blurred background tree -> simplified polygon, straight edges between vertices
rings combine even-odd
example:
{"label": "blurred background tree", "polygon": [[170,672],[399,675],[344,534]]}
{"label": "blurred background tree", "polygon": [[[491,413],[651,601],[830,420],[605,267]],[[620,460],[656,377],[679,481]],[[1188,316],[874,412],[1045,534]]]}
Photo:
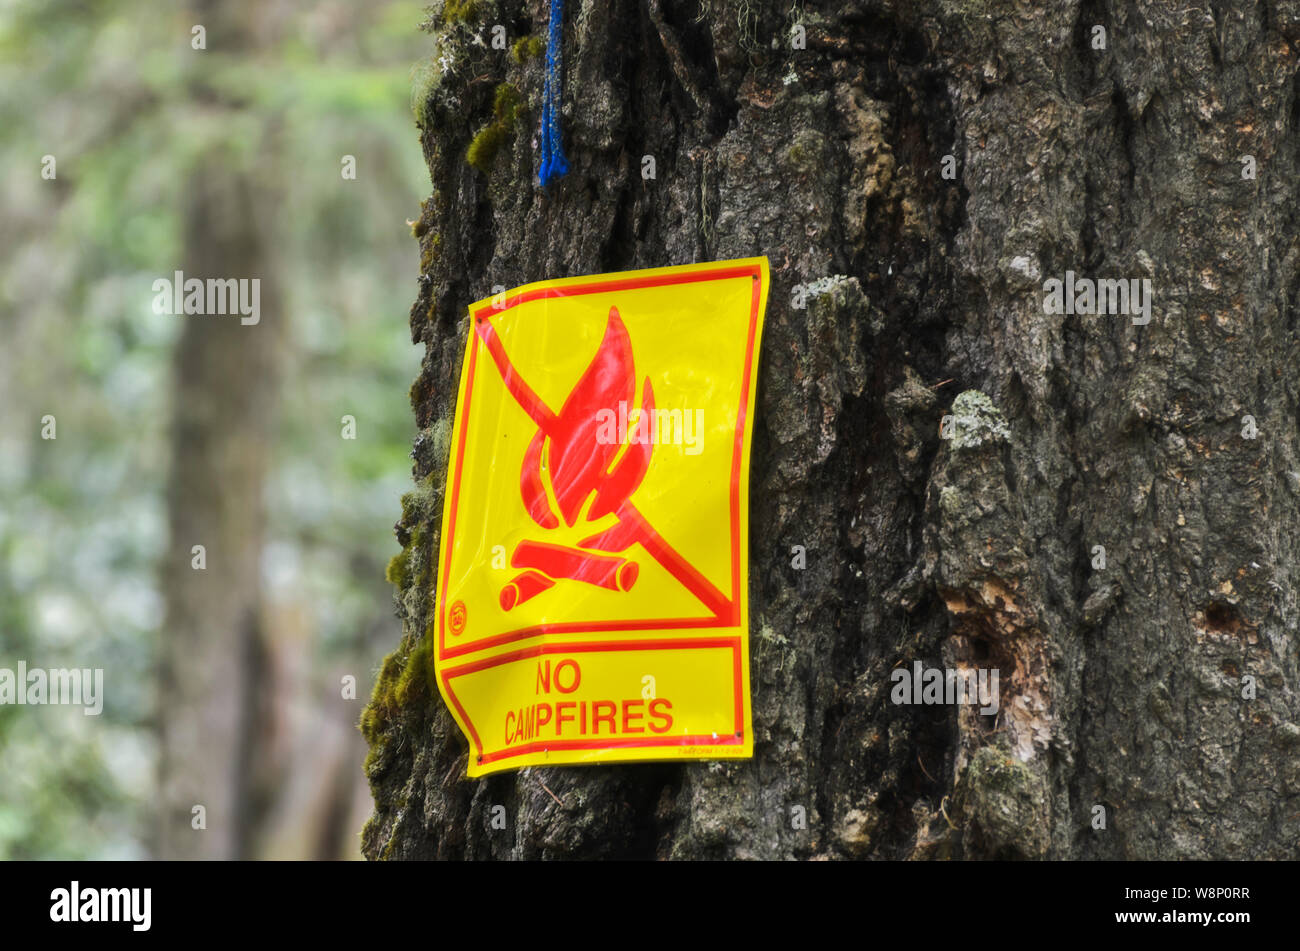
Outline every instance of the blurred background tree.
{"label": "blurred background tree", "polygon": [[[106,700],[99,718],[69,707],[0,707],[0,858],[98,858],[159,856],[358,857],[357,831],[370,808],[354,724],[380,658],[399,634],[382,568],[396,548],[389,529],[408,479],[413,427],[404,393],[420,362],[405,323],[418,256],[408,225],[428,187],[410,107],[410,64],[431,58],[430,40],[417,32],[421,3],[250,2],[172,7],[143,1],[104,5],[66,0],[0,0],[0,147],[5,222],[0,247],[0,666],[104,668]],[[261,278],[262,323],[244,328],[235,317],[154,315],[152,282],[178,270],[192,277]],[[193,571],[188,525],[225,524],[230,513],[249,525],[245,551],[209,552],[206,572]],[[243,458],[239,478],[216,468],[198,485],[216,438],[202,427],[224,429]],[[200,833],[175,809],[189,799],[227,803]],[[233,736],[200,720],[223,702],[246,735]],[[254,606],[246,626],[232,631],[219,609],[242,599]],[[340,436],[345,414],[356,418],[356,440]],[[56,439],[41,438],[45,415],[55,416]],[[360,700],[344,699],[341,683],[350,674]],[[193,26],[204,25],[206,49],[193,48]],[[356,179],[343,177],[345,155],[355,158]],[[172,752],[161,765],[159,737],[167,734]]]}

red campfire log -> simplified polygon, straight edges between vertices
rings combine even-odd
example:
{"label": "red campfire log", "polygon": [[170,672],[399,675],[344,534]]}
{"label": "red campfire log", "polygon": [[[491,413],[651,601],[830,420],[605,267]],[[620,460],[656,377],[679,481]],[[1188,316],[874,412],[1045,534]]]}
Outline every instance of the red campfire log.
{"label": "red campfire log", "polygon": [[541,572],[552,578],[563,578],[581,581],[615,591],[629,591],[639,575],[639,565],[628,559],[614,556],[594,554],[563,546],[526,540],[519,543],[512,557],[512,566]]}
{"label": "red campfire log", "polygon": [[500,594],[500,603],[503,610],[508,611],[518,604],[522,604],[538,594],[554,586],[555,582],[551,579],[535,571],[530,570],[521,574],[504,587]]}

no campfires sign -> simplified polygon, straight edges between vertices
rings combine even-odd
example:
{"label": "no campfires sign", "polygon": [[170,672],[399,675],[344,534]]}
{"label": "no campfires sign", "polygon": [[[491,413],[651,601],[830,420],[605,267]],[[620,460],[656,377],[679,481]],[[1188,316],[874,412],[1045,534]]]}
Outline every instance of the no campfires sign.
{"label": "no campfires sign", "polygon": [[748,474],[756,364],[769,283],[766,257],[548,281],[524,286],[472,304],[453,431],[438,572],[434,654],[439,690],[470,743],[469,776],[532,765],[640,760],[744,758],[752,755],[748,641],[747,556]]}

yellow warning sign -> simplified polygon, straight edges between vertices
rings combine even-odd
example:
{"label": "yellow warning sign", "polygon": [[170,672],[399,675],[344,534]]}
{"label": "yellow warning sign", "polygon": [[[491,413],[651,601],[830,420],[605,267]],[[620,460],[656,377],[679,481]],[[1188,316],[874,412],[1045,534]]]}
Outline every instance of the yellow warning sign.
{"label": "yellow warning sign", "polygon": [[470,324],[453,430],[438,571],[434,654],[439,690],[470,743],[469,776],[532,765],[675,759],[745,758],[752,755],[747,596],[748,471],[758,352],[769,282],[766,257],[539,282],[493,296],[470,306]]}

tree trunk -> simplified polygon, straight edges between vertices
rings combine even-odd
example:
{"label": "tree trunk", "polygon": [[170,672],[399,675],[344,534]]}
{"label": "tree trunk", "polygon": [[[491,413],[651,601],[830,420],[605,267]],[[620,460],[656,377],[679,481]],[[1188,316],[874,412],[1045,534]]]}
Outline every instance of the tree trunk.
{"label": "tree trunk", "polygon": [[[284,356],[284,323],[266,235],[271,233],[274,200],[235,150],[211,142],[189,177],[182,270],[187,278],[260,280],[260,315],[255,325],[240,315],[180,315],[170,318],[182,322],[173,361],[172,465],[168,483],[169,549],[161,574],[167,605],[160,652],[159,805],[154,817],[153,854],[164,859],[237,859],[250,857],[267,794],[262,740],[267,729],[266,686],[271,677],[262,621],[261,555],[265,517],[263,494],[269,465],[278,388]],[[215,48],[246,48],[258,34],[252,8],[243,3],[221,17],[213,0],[201,0],[193,10]],[[207,106],[235,119],[238,107],[218,99]],[[194,806],[204,809],[202,828],[195,828]],[[194,82],[202,87],[203,66],[195,65]],[[204,546],[200,571],[193,546]]]}
{"label": "tree trunk", "polygon": [[[1300,745],[1295,556],[1300,532],[1297,342],[1300,2],[1158,4],[912,0],[797,6],[765,0],[571,2],[564,37],[564,137],[573,172],[546,193],[535,187],[543,62],[524,41],[509,55],[472,41],[496,23],[544,34],[545,4],[487,0],[433,12],[446,74],[418,89],[424,148],[435,189],[417,225],[423,268],[410,328],[428,350],[412,399],[420,429],[393,573],[406,637],[385,663],[364,721],[376,811],[362,838],[368,857],[975,858],[1292,858],[1300,844]],[[469,301],[530,280],[760,254],[772,262],[751,476],[750,589],[755,758],[737,763],[534,769],[467,782],[465,743],[427,676],[426,649],[450,431]],[[1001,688],[996,718],[963,706],[895,703],[891,671],[925,667],[998,669]],[[1152,318],[1045,313],[1045,281],[1075,276],[1151,280]],[[528,107],[493,109],[500,84],[516,88]],[[492,830],[491,806],[504,805],[509,828]],[[807,547],[806,570],[791,566],[794,545]],[[642,179],[644,155],[654,156],[656,178]]]}
{"label": "tree trunk", "polygon": [[[185,315],[174,358],[174,418],[168,500],[171,543],[163,570],[166,610],[162,647],[160,772],[163,807],[157,813],[156,855],[166,858],[247,858],[253,821],[256,738],[264,722],[262,682],[268,675],[262,625],[261,553],[265,515],[263,501],[282,348],[277,339],[281,322],[272,282],[262,279],[259,324],[243,325],[240,316]],[[251,278],[267,274],[258,207],[250,181],[216,158],[201,165],[192,179],[192,208],[187,212],[186,277]],[[193,806],[205,807],[206,829],[192,829]],[[203,545],[203,569],[195,569],[195,545]]]}

